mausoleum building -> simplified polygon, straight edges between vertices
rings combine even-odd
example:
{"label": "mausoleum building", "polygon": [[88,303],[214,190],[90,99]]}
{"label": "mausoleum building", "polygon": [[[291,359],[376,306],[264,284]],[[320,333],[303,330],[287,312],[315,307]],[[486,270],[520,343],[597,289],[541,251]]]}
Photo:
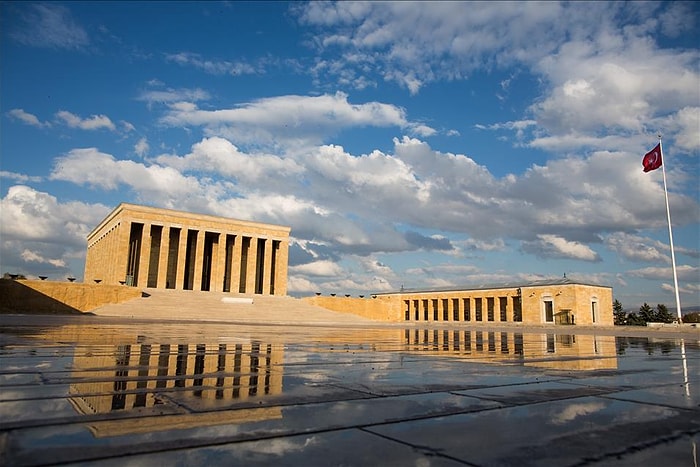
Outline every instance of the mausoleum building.
{"label": "mausoleum building", "polygon": [[289,227],[131,204],[121,203],[88,236],[84,281],[127,286],[252,294],[287,295],[287,282]]}

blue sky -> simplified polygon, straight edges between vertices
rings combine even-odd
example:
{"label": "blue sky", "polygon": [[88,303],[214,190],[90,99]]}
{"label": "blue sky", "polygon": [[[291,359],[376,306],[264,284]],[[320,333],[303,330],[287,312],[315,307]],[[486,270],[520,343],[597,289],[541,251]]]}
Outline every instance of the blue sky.
{"label": "blue sky", "polygon": [[72,275],[82,279],[87,234],[121,201],[291,226],[289,294],[367,293],[418,287],[440,287],[567,277],[611,286],[626,309],[645,303],[675,305],[662,171],[642,173],[641,159],[662,134],[682,304],[700,306],[700,168],[700,8],[694,2],[517,2],[336,3],[232,2],[4,2],[0,4],[0,191],[1,227],[0,271],[61,280]]}

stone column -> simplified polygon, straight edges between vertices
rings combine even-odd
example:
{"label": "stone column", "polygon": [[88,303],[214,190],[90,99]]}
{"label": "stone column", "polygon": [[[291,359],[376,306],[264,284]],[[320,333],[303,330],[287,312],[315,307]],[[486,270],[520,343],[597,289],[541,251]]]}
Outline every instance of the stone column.
{"label": "stone column", "polygon": [[507,296],[506,301],[506,321],[508,322],[512,322],[513,320],[514,312],[513,301],[513,297],[511,296]]}
{"label": "stone column", "polygon": [[93,260],[91,267],[92,272],[91,276],[94,276],[96,270],[99,265],[104,266],[103,272],[105,282],[113,283],[117,284],[119,282],[111,282],[111,267],[104,267],[108,265],[101,259],[106,256],[110,253],[109,249],[111,245],[111,237],[108,233],[106,236],[101,238],[93,247],[98,254]]}
{"label": "stone column", "polygon": [[94,269],[93,265],[95,261],[94,259],[95,255],[97,255],[99,251],[95,246],[91,247],[88,243],[84,271],[84,279],[86,282],[91,279],[92,279],[94,275],[93,271]]}
{"label": "stone column", "polygon": [[158,268],[157,287],[159,289],[166,289],[168,259],[169,255],[170,235],[170,228],[167,224],[162,227],[161,240],[161,244],[159,254]]}
{"label": "stone column", "polygon": [[212,269],[210,286],[210,290],[213,291],[220,292],[224,290],[224,281],[226,253],[226,232],[218,233],[218,239],[216,245],[213,249],[212,254]]}
{"label": "stone column", "polygon": [[255,286],[257,273],[257,259],[258,237],[250,237],[250,244],[247,259],[248,260],[246,274],[246,293],[253,294],[256,292]]}
{"label": "stone column", "polygon": [[272,279],[272,268],[273,242],[271,239],[264,239],[265,245],[263,266],[264,270],[262,289],[262,293],[265,295],[270,295],[270,287]]}
{"label": "stone column", "polygon": [[[111,241],[113,236],[113,232],[111,229],[101,240],[101,245],[98,246],[101,250],[100,255],[94,260],[96,261],[103,255],[110,255]],[[118,281],[113,280],[112,275],[112,269],[111,265],[105,265],[104,262],[99,263],[93,263],[93,271],[95,271],[99,264],[103,267],[105,284],[106,283],[118,284]]]}
{"label": "stone column", "polygon": [[206,231],[202,230],[197,230],[196,248],[194,256],[193,273],[193,281],[192,290],[201,291],[204,263],[204,246],[206,234]]}
{"label": "stone column", "polygon": [[88,244],[86,252],[86,257],[83,272],[84,281],[86,282],[92,278],[91,264],[92,262],[92,255],[96,253],[96,250],[93,252],[89,244]]}
{"label": "stone column", "polygon": [[279,241],[279,248],[277,252],[276,258],[275,275],[276,273],[275,282],[275,295],[280,296],[285,296],[287,292],[288,257],[288,251],[289,245],[287,241]]}
{"label": "stone column", "polygon": [[[112,227],[109,231],[107,235],[103,240],[106,243],[101,247],[105,249],[104,254],[113,259],[114,259],[114,241],[116,234],[116,227]],[[114,262],[111,260],[105,269],[105,281],[114,284],[120,284],[116,277],[114,273]]]}
{"label": "stone column", "polygon": [[[118,283],[125,280],[126,263],[128,259],[128,234],[126,235],[126,239],[122,240],[122,233],[124,229],[122,221],[116,227],[113,234],[110,257],[113,258],[113,262],[111,262],[110,267],[115,282]],[[126,242],[126,252],[122,252],[122,241]]]}
{"label": "stone column", "polygon": [[240,234],[236,234],[234,238],[234,243],[231,261],[231,293],[240,293],[240,277],[242,254],[242,248],[243,238]]}
{"label": "stone column", "polygon": [[147,287],[150,265],[151,233],[152,225],[143,223],[141,245],[137,269],[138,275],[135,285],[139,287]]}
{"label": "stone column", "polygon": [[186,228],[182,227],[180,230],[180,235],[178,248],[178,252],[176,274],[174,288],[178,290],[184,290],[184,278],[187,248],[187,242],[188,232]]}
{"label": "stone column", "polygon": [[126,272],[128,260],[130,227],[131,223],[126,221],[121,221],[116,231],[114,260],[114,273],[115,283],[126,280]]}

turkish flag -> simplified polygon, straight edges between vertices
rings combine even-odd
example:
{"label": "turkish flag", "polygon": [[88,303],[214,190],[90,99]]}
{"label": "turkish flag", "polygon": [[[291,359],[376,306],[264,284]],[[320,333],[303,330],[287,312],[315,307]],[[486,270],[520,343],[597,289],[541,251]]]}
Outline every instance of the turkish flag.
{"label": "turkish flag", "polygon": [[660,142],[656,147],[644,155],[642,163],[644,172],[648,172],[657,169],[662,166],[662,158],[661,147]]}

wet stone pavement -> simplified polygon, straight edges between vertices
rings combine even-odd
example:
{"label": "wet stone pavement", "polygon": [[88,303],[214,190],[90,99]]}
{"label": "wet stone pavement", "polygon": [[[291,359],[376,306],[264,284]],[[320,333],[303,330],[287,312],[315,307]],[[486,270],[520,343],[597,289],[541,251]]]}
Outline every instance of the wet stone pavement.
{"label": "wet stone pavement", "polygon": [[603,465],[698,466],[700,452],[700,338],[622,337],[589,333],[571,334],[576,328],[561,328],[529,332],[478,327],[395,327],[260,326],[214,323],[144,322],[102,318],[26,317],[4,315],[0,329],[0,466],[70,465],[399,465],[403,466],[498,465]]}

